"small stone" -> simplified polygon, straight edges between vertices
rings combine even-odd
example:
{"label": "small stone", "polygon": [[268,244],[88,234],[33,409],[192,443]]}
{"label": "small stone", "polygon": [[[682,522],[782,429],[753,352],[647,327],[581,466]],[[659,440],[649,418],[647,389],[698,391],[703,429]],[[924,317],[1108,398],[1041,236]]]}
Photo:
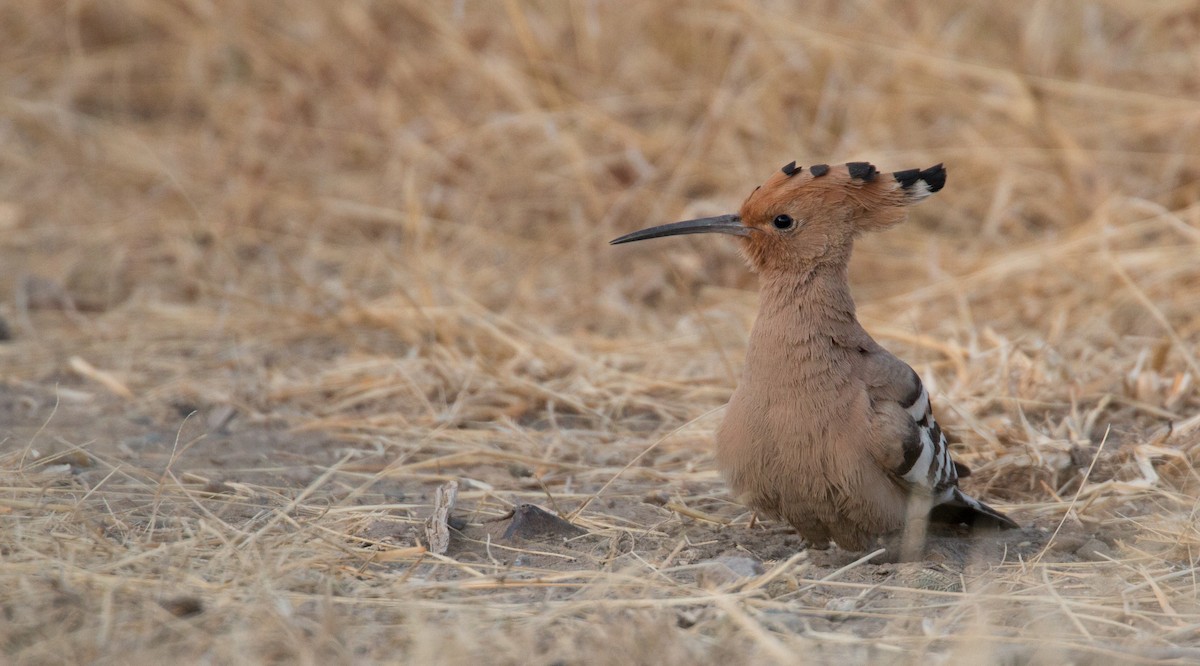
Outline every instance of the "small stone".
{"label": "small stone", "polygon": [[1050,545],[1051,552],[1070,553],[1078,551],[1084,545],[1087,540],[1083,537],[1071,535],[1063,535],[1059,534]]}
{"label": "small stone", "polygon": [[652,491],[643,496],[642,501],[645,503],[660,506],[665,506],[670,500],[669,495],[664,491]]}
{"label": "small stone", "polygon": [[831,612],[830,619],[845,619],[846,614],[856,611],[858,608],[859,600],[854,597],[836,597],[828,600],[824,606],[824,609]]}
{"label": "small stone", "polygon": [[721,556],[716,558],[705,560],[700,563],[701,569],[698,575],[698,581],[703,588],[713,588],[733,583],[762,574],[764,570],[761,562],[753,558],[741,556]]}
{"label": "small stone", "polygon": [[75,449],[61,456],[61,460],[69,464],[74,468],[83,469],[90,468],[95,465],[95,460],[86,452],[80,449]]}
{"label": "small stone", "polygon": [[745,577],[750,577],[761,575],[764,571],[763,564],[756,559],[743,556],[720,556],[712,561],[721,563],[740,576]]}
{"label": "small stone", "polygon": [[533,476],[533,471],[525,465],[514,462],[507,465],[507,470],[510,475],[515,478],[527,478]]}
{"label": "small stone", "polygon": [[506,540],[518,537],[529,539],[542,539],[554,537],[564,539],[578,536],[588,533],[558,516],[532,504],[522,504],[515,508],[510,525],[501,537]]}
{"label": "small stone", "polygon": [[1115,559],[1115,554],[1109,545],[1098,539],[1093,538],[1082,545],[1075,553],[1079,557],[1086,560],[1100,562]]}
{"label": "small stone", "polygon": [[223,480],[214,479],[207,482],[200,492],[210,495],[235,494],[236,490]]}
{"label": "small stone", "polygon": [[686,629],[690,628],[698,622],[700,615],[700,611],[697,609],[686,609],[678,612],[676,620],[676,623],[679,628]]}
{"label": "small stone", "polygon": [[204,604],[199,598],[188,596],[183,596],[160,600],[159,603],[163,608],[176,617],[183,618],[191,617],[199,614],[204,611]]}

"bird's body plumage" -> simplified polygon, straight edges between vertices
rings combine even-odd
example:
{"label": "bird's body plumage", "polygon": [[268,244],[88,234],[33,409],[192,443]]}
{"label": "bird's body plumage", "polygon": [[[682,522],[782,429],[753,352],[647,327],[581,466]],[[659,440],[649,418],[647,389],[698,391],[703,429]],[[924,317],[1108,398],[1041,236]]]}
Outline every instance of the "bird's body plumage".
{"label": "bird's body plumage", "polygon": [[946,180],[943,167],[881,174],[867,163],[851,163],[842,167],[814,166],[806,172],[790,163],[749,196],[738,215],[669,225],[631,234],[614,242],[710,230],[740,236],[743,254],[761,277],[760,311],[749,340],[744,371],[717,435],[717,464],[733,491],[757,512],[789,522],[808,541],[820,545],[832,540],[847,549],[862,550],[875,539],[929,520],[1016,528],[1010,519],[962,492],[957,481],[969,471],[951,460],[946,438],[934,419],[929,394],[913,369],[878,344],[859,324],[849,289],[847,269],[854,237],[865,231],[887,228],[903,220],[905,207],[940,189]]}

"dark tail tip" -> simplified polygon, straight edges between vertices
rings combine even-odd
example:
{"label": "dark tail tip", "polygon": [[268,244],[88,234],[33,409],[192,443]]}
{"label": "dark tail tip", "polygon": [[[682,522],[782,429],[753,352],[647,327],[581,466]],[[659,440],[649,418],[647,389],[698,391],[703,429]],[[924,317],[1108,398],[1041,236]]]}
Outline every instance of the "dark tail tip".
{"label": "dark tail tip", "polygon": [[1019,529],[1020,525],[1007,516],[984,503],[966,495],[955,487],[953,497],[949,502],[935,506],[930,513],[931,522],[947,524],[965,524],[971,527],[979,527],[999,529]]}
{"label": "dark tail tip", "polygon": [[982,504],[985,510],[981,511],[969,506],[939,505],[932,509],[929,517],[931,522],[952,525],[964,524],[972,528],[976,527],[998,529],[1019,529],[1020,525],[1003,514]]}

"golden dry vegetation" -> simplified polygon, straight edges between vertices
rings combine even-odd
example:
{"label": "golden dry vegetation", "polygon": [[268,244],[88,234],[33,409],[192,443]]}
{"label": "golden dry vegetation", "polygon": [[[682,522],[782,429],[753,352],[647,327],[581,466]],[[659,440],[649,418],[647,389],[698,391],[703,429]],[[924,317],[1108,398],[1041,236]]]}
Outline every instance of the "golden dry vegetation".
{"label": "golden dry vegetation", "polygon": [[[0,4],[0,447],[0,653],[6,663],[355,662],[560,664],[853,662],[1022,663],[1193,662],[1200,658],[1197,505],[1200,408],[1200,12],[1192,2],[991,2],[494,0],[490,2],[149,0],[17,0]],[[906,565],[864,563],[854,554],[810,551],[782,525],[757,523],[728,496],[712,464],[711,437],[736,378],[756,305],[754,284],[728,239],[701,237],[610,248],[607,239],[643,226],[732,210],[752,187],[793,158],[804,164],[868,159],[885,171],[947,163],[950,183],[898,229],[860,241],[851,274],[865,326],[924,375],[961,458],[976,470],[966,487],[1029,526],[1001,541],[965,538],[951,555]],[[503,537],[509,510],[527,502],[561,514],[587,534],[543,540]],[[436,487],[459,483],[448,551],[428,550]]]}

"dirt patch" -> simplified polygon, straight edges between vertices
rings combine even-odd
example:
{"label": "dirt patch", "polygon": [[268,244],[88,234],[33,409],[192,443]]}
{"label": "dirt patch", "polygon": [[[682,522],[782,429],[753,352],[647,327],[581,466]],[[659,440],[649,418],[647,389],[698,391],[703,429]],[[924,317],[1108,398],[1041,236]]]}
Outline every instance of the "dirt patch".
{"label": "dirt patch", "polygon": [[[998,660],[1022,643],[1022,632],[1041,631],[1038,617],[1063,604],[1106,614],[1111,628],[1091,627],[1093,639],[1121,637],[1113,628],[1127,610],[1090,608],[1115,594],[1128,596],[1136,584],[1123,573],[1146,547],[1133,525],[1152,516],[1155,508],[1145,501],[1126,503],[1121,520],[1102,525],[1016,511],[1024,529],[995,532],[948,531],[932,536],[921,562],[878,563],[834,547],[814,551],[787,526],[756,521],[728,499],[716,478],[673,486],[665,496],[660,483],[634,478],[594,497],[601,480],[578,484],[571,493],[553,491],[521,465],[468,465],[443,471],[414,473],[384,451],[314,434],[256,425],[216,408],[193,411],[100,398],[80,403],[83,385],[51,387],[6,385],[0,395],[0,411],[7,415],[6,442],[26,442],[7,453],[10,489],[0,505],[26,531],[7,546],[8,567],[33,566],[47,543],[58,543],[57,557],[92,571],[32,579],[10,596],[5,611],[14,623],[6,649],[26,653],[55,633],[34,620],[51,614],[56,632],[82,632],[104,616],[106,599],[154,601],[136,615],[169,625],[165,650],[185,649],[195,630],[251,640],[227,623],[248,609],[290,598],[287,618],[335,618],[332,624],[396,620],[398,599],[427,599],[402,612],[403,617],[453,617],[493,640],[536,640],[547,659],[564,651],[563,644],[527,633],[566,632],[576,641],[596,639],[567,620],[578,615],[614,628],[653,625],[673,636],[721,636],[753,614],[756,630],[813,641],[818,654],[831,658],[887,658],[888,649],[873,645],[907,626],[926,635],[926,648],[945,655],[966,648],[960,639],[938,633],[966,613],[987,617],[989,654]],[[453,478],[463,489],[452,515],[449,548],[443,557],[426,551],[425,528],[440,480]],[[271,593],[229,587],[246,559],[274,573]],[[517,628],[470,609],[484,600],[491,609],[521,609]],[[635,634],[618,639],[639,655],[656,642]],[[290,646],[258,645],[256,655],[295,654]],[[1061,654],[1085,656],[1097,646],[1063,644]],[[346,649],[329,634],[306,649]],[[531,620],[537,607],[560,618]],[[145,587],[130,582],[162,575],[167,577]],[[196,571],[184,563],[198,557],[207,562]],[[1175,600],[1175,613],[1195,607]],[[843,636],[836,644],[816,637]]]}

